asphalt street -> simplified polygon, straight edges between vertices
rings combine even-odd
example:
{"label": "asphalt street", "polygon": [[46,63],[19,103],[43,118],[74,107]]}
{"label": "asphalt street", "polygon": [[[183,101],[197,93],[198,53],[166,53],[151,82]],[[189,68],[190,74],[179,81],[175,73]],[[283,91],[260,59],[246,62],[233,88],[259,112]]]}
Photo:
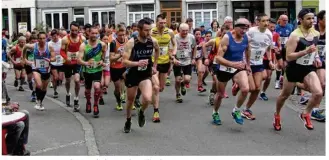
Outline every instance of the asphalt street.
{"label": "asphalt street", "polygon": [[[246,120],[243,126],[236,124],[230,114],[234,106],[236,97],[231,96],[231,84],[227,89],[230,98],[224,100],[220,109],[220,115],[223,123],[220,127],[212,125],[212,107],[207,104],[210,85],[210,78],[208,78],[207,92],[199,94],[196,88],[196,75],[193,73],[193,79],[182,104],[176,104],[175,99],[174,85],[165,88],[160,95],[160,113],[161,123],[155,125],[152,121],[153,106],[146,111],[146,125],[141,129],[137,124],[137,116],[132,117],[132,132],[128,134],[122,132],[125,121],[125,111],[115,111],[115,99],[113,95],[113,83],[109,89],[108,95],[104,95],[105,105],[100,107],[100,118],[93,118],[92,114],[85,113],[84,87],[82,86],[80,93],[80,113],[74,113],[72,108],[65,107],[65,90],[64,85],[59,88],[60,97],[56,99],[51,98],[54,90],[48,87],[47,97],[44,102],[46,111],[37,111],[33,108],[34,103],[29,102],[30,92],[27,85],[23,86],[26,91],[21,92],[12,87],[15,79],[11,70],[6,81],[11,99],[20,103],[20,108],[28,110],[31,115],[30,139],[27,148],[35,155],[105,155],[111,156],[119,155],[215,155],[325,155],[325,124],[313,121],[315,128],[312,132],[305,129],[297,114],[303,108],[295,103],[293,98],[288,100],[282,112],[282,130],[278,132],[273,129],[272,122],[276,98],[279,94],[279,90],[275,90],[273,81],[267,93],[270,101],[257,100],[252,109],[257,119],[253,121]],[[71,87],[72,93],[75,87]],[[73,97],[70,102],[73,103]]]}

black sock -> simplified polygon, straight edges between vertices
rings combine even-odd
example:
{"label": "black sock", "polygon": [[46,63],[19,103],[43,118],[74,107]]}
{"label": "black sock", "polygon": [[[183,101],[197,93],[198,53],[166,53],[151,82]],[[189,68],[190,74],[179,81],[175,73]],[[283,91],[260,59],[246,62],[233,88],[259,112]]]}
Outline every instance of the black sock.
{"label": "black sock", "polygon": [[33,91],[33,82],[31,81],[27,82],[29,83],[29,89]]}
{"label": "black sock", "polygon": [[159,114],[159,109],[158,108],[154,108],[154,112],[158,112]]}
{"label": "black sock", "polygon": [[211,89],[210,92],[212,93],[216,93],[216,90],[215,89]]}
{"label": "black sock", "polygon": [[284,76],[285,71],[284,70],[283,68],[281,74],[282,72],[282,76]]}
{"label": "black sock", "polygon": [[40,100],[41,104],[44,99],[47,91],[41,91],[41,95],[40,99],[41,98]]}
{"label": "black sock", "polygon": [[281,71],[276,71],[276,80],[278,81],[280,79]]}
{"label": "black sock", "polygon": [[114,93],[116,100],[118,104],[118,105],[122,105],[121,104],[120,92],[118,92],[114,91]]}
{"label": "black sock", "polygon": [[131,117],[129,118],[127,118],[127,122],[131,122]]}
{"label": "black sock", "polygon": [[136,97],[136,100],[140,100],[139,99],[141,95],[141,93],[140,89],[138,89]]}
{"label": "black sock", "polygon": [[22,86],[24,84],[25,78],[20,78],[20,86]]}
{"label": "black sock", "polygon": [[181,82],[181,87],[184,87],[185,85],[184,81]]}
{"label": "black sock", "polygon": [[36,91],[35,91],[37,99],[39,102],[41,100],[41,96],[42,92],[41,94],[42,91],[38,88],[36,88]]}

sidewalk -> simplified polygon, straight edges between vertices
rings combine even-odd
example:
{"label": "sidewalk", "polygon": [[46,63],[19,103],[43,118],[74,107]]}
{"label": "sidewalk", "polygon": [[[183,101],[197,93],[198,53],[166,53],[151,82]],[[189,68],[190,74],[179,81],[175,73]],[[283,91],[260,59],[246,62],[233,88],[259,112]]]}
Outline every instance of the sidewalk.
{"label": "sidewalk", "polygon": [[[30,126],[29,141],[27,147],[27,149],[31,151],[31,155],[88,155],[86,144],[85,146],[84,132],[81,125],[77,119],[73,115],[62,108],[55,103],[46,98],[44,101],[45,111],[38,111],[34,109],[34,103],[30,102],[29,100],[31,92],[27,91],[27,87],[25,86],[26,91],[22,92],[17,91],[10,83],[7,88],[9,94],[12,102],[18,102],[20,105],[20,109],[29,111],[30,115]],[[14,82],[10,79],[7,79],[7,83]]]}

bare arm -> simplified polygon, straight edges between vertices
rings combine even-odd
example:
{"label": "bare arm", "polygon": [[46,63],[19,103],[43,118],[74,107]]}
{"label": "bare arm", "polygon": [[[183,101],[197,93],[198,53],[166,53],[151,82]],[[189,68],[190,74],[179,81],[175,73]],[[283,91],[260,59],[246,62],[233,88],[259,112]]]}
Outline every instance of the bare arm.
{"label": "bare arm", "polygon": [[30,61],[27,59],[27,51],[28,49],[33,50],[34,49],[34,45],[32,44],[26,44],[23,49],[23,59],[22,60],[24,64],[30,64],[34,63]]}
{"label": "bare arm", "polygon": [[56,61],[56,57],[54,56],[57,54],[55,54],[53,46],[50,45],[49,48],[51,56],[50,58],[50,62],[55,62]]}
{"label": "bare arm", "polygon": [[251,51],[250,42],[251,39],[248,35],[248,45],[245,51],[245,55],[247,66],[250,66],[250,55]]}
{"label": "bare arm", "polygon": [[133,38],[129,40],[125,46],[123,57],[123,65],[126,67],[131,68],[129,67],[134,67],[138,66],[138,62],[136,62],[130,61],[131,53],[134,46],[134,40]]}
{"label": "bare arm", "polygon": [[16,50],[14,46],[13,48],[11,48],[10,52],[7,53],[7,55],[10,61],[14,64],[15,63],[12,57],[12,55],[16,54]]}
{"label": "bare arm", "polygon": [[116,54],[115,51],[114,47],[115,49],[115,44],[112,42],[111,41],[110,48],[110,61],[113,62],[114,62],[121,58],[123,56],[120,54]]}
{"label": "bare arm", "polygon": [[60,54],[66,61],[68,57],[67,56],[67,47],[66,47],[68,43],[68,40],[66,35],[61,41],[61,49]]}
{"label": "bare arm", "polygon": [[154,49],[155,51],[154,56],[154,60],[153,67],[156,67],[157,65],[158,58],[160,54],[160,50],[158,42],[155,38],[152,37]]}
{"label": "bare arm", "polygon": [[78,56],[78,64],[85,66],[88,66],[90,64],[88,62],[84,61],[84,55],[85,45],[83,42],[80,46]]}
{"label": "bare arm", "polygon": [[301,51],[297,52],[294,51],[296,50],[299,39],[296,35],[292,34],[291,34],[287,42],[286,47],[286,57],[287,61],[292,61],[296,60],[301,57],[308,54],[306,51],[306,50]]}
{"label": "bare arm", "polygon": [[169,34],[171,37],[171,41],[173,48],[172,52],[168,52],[171,53],[169,56],[176,55],[177,49],[177,44],[174,33],[172,30],[169,30]]}
{"label": "bare arm", "polygon": [[233,67],[233,63],[229,61],[224,58],[223,57],[225,53],[227,50],[227,48],[229,44],[229,38],[226,34],[222,39],[220,44],[219,47],[218,53],[216,57],[215,58],[216,62],[219,64],[221,64],[228,67]]}

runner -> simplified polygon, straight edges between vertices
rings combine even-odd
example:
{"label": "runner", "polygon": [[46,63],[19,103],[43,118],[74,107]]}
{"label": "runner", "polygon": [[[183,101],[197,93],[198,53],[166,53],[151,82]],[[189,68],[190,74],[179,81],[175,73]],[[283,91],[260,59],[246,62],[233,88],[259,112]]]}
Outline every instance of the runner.
{"label": "runner", "polygon": [[25,70],[21,60],[22,58],[22,52],[23,48],[26,43],[26,38],[22,36],[20,38],[19,36],[18,42],[15,46],[11,48],[10,52],[7,53],[7,55],[9,59],[12,63],[14,67],[15,77],[14,86],[17,87],[18,87],[18,80],[20,80],[20,85],[18,89],[20,91],[24,91],[24,89],[22,86],[25,80]]}
{"label": "runner", "polygon": [[[124,132],[129,133],[131,129],[131,111],[136,93],[138,88],[140,88],[143,100],[142,103],[142,107],[138,111],[138,123],[141,128],[145,125],[145,117],[144,113],[152,99],[152,84],[151,80],[152,74],[156,74],[157,63],[159,55],[159,46],[157,40],[150,36],[151,30],[151,26],[152,22],[149,20],[144,18],[138,22],[138,30],[139,32],[138,37],[133,38],[128,41],[125,47],[123,58],[123,62],[124,66],[129,68],[126,78],[125,82],[127,89],[127,120],[124,127]],[[155,50],[154,63],[152,61],[153,50]]]}
{"label": "runner", "polygon": [[79,25],[77,22],[73,21],[70,25],[70,34],[63,38],[61,42],[61,55],[64,59],[64,63],[63,67],[66,69],[64,71],[66,80],[65,84],[66,90],[66,104],[69,108],[71,106],[70,101],[71,97],[70,88],[72,74],[74,76],[75,88],[74,107],[74,111],[79,111],[80,106],[79,105],[79,99],[78,99],[80,88],[80,78],[79,74],[81,69],[81,67],[77,62],[77,55],[79,51],[79,48],[82,42],[86,41],[85,37],[84,37],[80,35],[78,37]]}
{"label": "runner", "polygon": [[[206,92],[206,90],[207,89],[203,88],[203,84],[205,84],[203,80],[204,76],[207,72],[205,71],[207,71],[203,63],[204,63],[204,57],[208,57],[208,53],[209,47],[207,48],[205,52],[202,49],[203,44],[210,40],[211,36],[211,32],[207,32],[208,37],[206,38],[208,39],[203,39],[201,36],[201,30],[197,28],[197,29],[194,30],[194,34],[196,41],[197,48],[196,46],[196,48],[197,52],[195,58],[198,76],[198,86],[197,90],[201,93]],[[212,45],[210,48],[211,49]]]}
{"label": "runner", "polygon": [[[23,59],[25,62],[25,68],[27,76],[29,89],[32,91],[31,98],[31,102],[35,102],[36,101],[35,84],[33,82],[33,72],[32,68],[34,64],[34,57],[33,50],[29,49],[27,49],[26,54],[23,54]],[[37,35],[31,35],[31,39],[30,44],[34,44],[38,42],[38,38]]]}
{"label": "runner", "polygon": [[[226,33],[222,39],[218,55],[215,60],[220,64],[219,69],[217,73],[218,84],[213,113],[213,123],[217,125],[221,125],[221,120],[218,111],[221,104],[222,98],[224,98],[224,94],[227,83],[232,78],[238,85],[241,91],[234,108],[233,109],[232,115],[236,123],[243,125],[243,120],[241,117],[241,107],[247,97],[249,90],[249,86],[247,76],[251,72],[250,63],[250,50],[249,46],[248,37],[246,33],[248,29],[249,23],[247,19],[243,18],[239,18],[236,22],[233,31]],[[246,61],[244,61],[244,55],[245,53]]]}
{"label": "runner", "polygon": [[[273,69],[270,68],[269,61],[266,55],[266,53],[264,56],[263,63],[265,71],[264,70],[263,75],[265,74],[262,92],[261,91],[260,98],[261,99],[265,101],[268,101],[268,98],[266,94],[266,91],[271,81],[272,73]],[[270,21],[268,29],[272,32],[273,37],[272,54],[272,63],[274,64],[276,57],[277,54],[280,54],[281,46],[280,40],[279,38],[279,34],[274,31],[276,22],[275,20],[271,18]]]}
{"label": "runner", "polygon": [[194,36],[191,34],[189,34],[189,28],[188,24],[184,23],[181,23],[179,27],[180,33],[176,35],[175,36],[176,41],[177,45],[177,54],[174,56],[172,56],[173,61],[174,65],[173,67],[175,79],[176,98],[176,102],[182,104],[183,100],[180,95],[186,96],[186,92],[185,85],[190,83],[191,77],[192,67],[192,63],[193,65],[195,64],[196,48],[196,42]]}
{"label": "runner", "polygon": [[59,35],[57,30],[55,29],[51,31],[51,39],[52,39],[48,44],[53,48],[55,53],[56,61],[51,63],[51,68],[52,80],[54,92],[53,98],[58,98],[57,86],[59,85],[58,83],[60,79],[59,78],[59,73],[62,72],[63,72],[63,58],[60,54],[61,46],[61,39],[59,39]]}
{"label": "runner", "polygon": [[275,130],[280,131],[281,129],[281,120],[280,116],[281,110],[285,102],[289,97],[295,86],[297,82],[303,82],[307,87],[311,91],[312,95],[306,108],[299,116],[303,122],[305,127],[309,130],[313,130],[314,127],[311,121],[310,116],[312,109],[320,103],[323,96],[323,92],[321,86],[320,80],[316,74],[316,70],[312,63],[315,63],[316,67],[321,67],[321,61],[317,52],[317,43],[319,39],[320,34],[313,28],[314,14],[308,9],[302,9],[298,15],[298,19],[301,25],[291,34],[287,42],[287,57],[288,65],[286,69],[287,74],[284,78],[283,88],[281,93],[278,98],[276,104],[276,111],[274,114],[274,120],[273,125]]}
{"label": "runner", "polygon": [[110,66],[109,68],[110,62],[110,47],[109,38],[106,34],[102,33],[100,36],[100,40],[107,45],[107,50],[104,57],[104,63],[105,67],[103,69],[101,81],[101,89],[103,89],[100,96],[99,101],[99,105],[104,105],[105,103],[103,98],[103,94],[107,95],[107,90],[109,85],[111,76],[110,75]]}
{"label": "runner", "polygon": [[[27,55],[27,50],[33,50],[33,62],[27,61],[26,60],[26,64],[30,65],[32,64],[33,73],[33,77],[35,81],[36,85],[36,95],[37,99],[36,104],[34,108],[38,110],[42,111],[45,109],[43,103],[42,103],[46,94],[50,76],[50,62],[55,62],[56,60],[55,53],[53,47],[48,45],[46,41],[46,33],[44,32],[39,32],[38,35],[38,42],[34,44],[26,44],[23,50],[23,55]],[[28,57],[24,57],[25,60]]]}
{"label": "runner", "polygon": [[[125,87],[122,84],[123,78],[123,74],[126,70],[122,63],[122,58],[124,51],[124,47],[128,41],[125,34],[126,30],[126,29],[123,25],[119,25],[116,34],[117,34],[117,38],[116,38],[111,42],[110,47],[110,59],[111,63],[110,66],[111,78],[113,82],[115,87],[114,94],[115,97],[117,102],[116,110],[121,111],[123,110],[122,101],[120,97],[121,97],[123,89],[121,88]],[[132,108],[135,109],[135,107]]]}
{"label": "runner", "polygon": [[[158,41],[158,42],[160,49],[160,54],[158,58],[157,69],[158,73],[152,76],[153,92],[153,103],[154,107],[153,122],[157,123],[160,122],[159,111],[159,92],[163,92],[165,86],[168,70],[169,72],[170,66],[170,58],[171,56],[176,54],[176,45],[175,36],[173,32],[173,31],[166,27],[165,28],[166,22],[166,18],[161,14],[157,16],[156,23],[156,27],[152,28],[151,32],[151,36]],[[170,49],[170,42],[172,42],[172,49]],[[154,57],[153,55],[152,60],[154,63]]]}
{"label": "runner", "polygon": [[96,119],[99,115],[99,108],[98,106],[99,100],[101,93],[101,83],[103,67],[107,66],[103,63],[103,62],[107,49],[107,45],[104,43],[97,39],[97,34],[98,36],[99,32],[98,28],[94,27],[92,27],[89,39],[80,45],[78,60],[78,64],[84,66],[83,68],[83,72],[85,79],[85,96],[87,101],[86,104],[86,113],[91,113],[91,90],[93,85],[94,91],[94,97],[93,114]]}
{"label": "runner", "polygon": [[281,54],[276,55],[277,61],[276,81],[275,85],[275,89],[277,89],[281,88],[283,80],[284,71],[286,64],[286,50],[285,45],[287,42],[288,38],[293,30],[293,26],[292,25],[288,23],[288,16],[284,15],[281,15],[279,19],[279,24],[277,24],[275,30],[280,35],[281,49],[282,47]]}
{"label": "runner", "polygon": [[250,94],[249,99],[246,105],[246,107],[242,112],[242,117],[250,120],[254,120],[256,119],[252,112],[250,108],[251,108],[254,103],[257,99],[261,89],[261,85],[263,80],[263,73],[264,69],[263,62],[263,56],[266,54],[269,64],[268,64],[270,69],[275,68],[272,62],[271,49],[273,37],[271,32],[268,28],[269,21],[269,17],[265,14],[259,14],[257,17],[258,26],[250,28],[247,34],[250,44],[250,62],[252,73],[248,75]]}

